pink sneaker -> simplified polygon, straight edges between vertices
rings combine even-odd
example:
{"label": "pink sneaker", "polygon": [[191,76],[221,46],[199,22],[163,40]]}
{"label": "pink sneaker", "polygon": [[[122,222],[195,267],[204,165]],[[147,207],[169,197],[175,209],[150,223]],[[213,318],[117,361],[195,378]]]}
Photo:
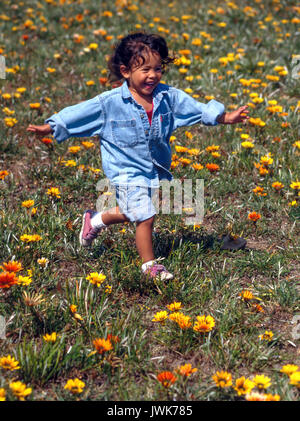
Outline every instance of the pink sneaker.
{"label": "pink sneaker", "polygon": [[98,234],[102,229],[103,228],[93,228],[91,224],[91,220],[92,216],[97,212],[95,212],[91,210],[87,210],[83,215],[82,222],[82,227],[79,236],[79,240],[81,245],[85,247],[87,247],[91,245],[93,241],[97,236]]}
{"label": "pink sneaker", "polygon": [[157,278],[164,281],[165,280],[170,280],[174,278],[174,275],[167,271],[167,269],[161,264],[155,263],[145,271],[144,274],[151,277],[152,278],[157,279]]}

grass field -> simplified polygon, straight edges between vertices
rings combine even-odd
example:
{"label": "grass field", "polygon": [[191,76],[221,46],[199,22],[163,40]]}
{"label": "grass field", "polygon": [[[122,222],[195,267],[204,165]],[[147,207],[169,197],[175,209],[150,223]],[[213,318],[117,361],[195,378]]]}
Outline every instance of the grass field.
{"label": "grass field", "polygon": [[[138,0],[113,2],[90,0],[48,0],[15,2],[8,0],[1,3],[0,22],[0,53],[6,60],[6,79],[0,79],[0,316],[0,400],[55,401],[80,400],[191,401],[299,400],[300,381],[299,314],[299,247],[300,65],[299,36],[300,8],[296,1],[279,0],[219,1]],[[82,249],[78,242],[82,213],[89,208],[94,209],[99,195],[96,189],[97,182],[104,178],[97,139],[72,139],[58,145],[53,138],[39,139],[25,132],[28,124],[40,124],[55,112],[112,88],[107,79],[106,60],[119,37],[140,29],[162,34],[178,58],[163,77],[164,82],[184,90],[203,103],[215,97],[229,111],[248,103],[251,117],[246,125],[193,126],[175,131],[171,139],[173,152],[172,171],[175,179],[204,179],[205,214],[203,224],[185,225],[187,208],[179,215],[158,214],[155,225],[154,242],[155,253],[175,276],[168,284],[153,283],[141,277],[140,264],[134,241],[134,224],[115,225],[104,232],[90,249]],[[247,239],[247,248],[235,252],[221,249],[219,239],[228,233]]]}

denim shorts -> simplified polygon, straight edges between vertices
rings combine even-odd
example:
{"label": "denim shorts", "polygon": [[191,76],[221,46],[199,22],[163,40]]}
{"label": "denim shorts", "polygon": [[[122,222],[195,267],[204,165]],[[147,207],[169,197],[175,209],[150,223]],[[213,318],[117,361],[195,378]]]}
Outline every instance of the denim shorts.
{"label": "denim shorts", "polygon": [[153,203],[153,196],[158,189],[153,188],[144,186],[132,186],[128,185],[116,186],[115,184],[114,188],[116,196],[116,200],[119,207],[121,213],[125,214],[128,219],[132,222],[141,222],[152,217],[157,213],[155,207]]}

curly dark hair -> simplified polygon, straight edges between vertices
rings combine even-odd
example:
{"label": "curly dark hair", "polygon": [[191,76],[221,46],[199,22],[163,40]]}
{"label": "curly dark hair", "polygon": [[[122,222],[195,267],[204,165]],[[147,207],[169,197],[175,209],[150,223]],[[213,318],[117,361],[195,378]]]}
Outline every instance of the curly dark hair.
{"label": "curly dark hair", "polygon": [[175,57],[169,56],[169,52],[167,44],[164,38],[156,34],[149,34],[142,32],[136,32],[128,35],[121,39],[119,43],[116,45],[114,53],[110,58],[108,62],[108,66],[110,73],[108,78],[112,81],[121,80],[123,77],[120,71],[120,66],[123,65],[128,69],[135,64],[143,64],[145,61],[145,57],[151,52],[155,52],[159,54],[161,58],[162,70],[164,72],[168,64],[175,62]]}

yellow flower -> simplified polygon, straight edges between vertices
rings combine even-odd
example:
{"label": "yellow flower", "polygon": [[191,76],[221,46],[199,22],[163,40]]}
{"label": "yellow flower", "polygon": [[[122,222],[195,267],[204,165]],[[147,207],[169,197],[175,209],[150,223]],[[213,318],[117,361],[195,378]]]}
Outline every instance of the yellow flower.
{"label": "yellow flower", "polygon": [[18,282],[17,280],[18,285],[26,286],[30,284],[32,282],[32,278],[29,276],[20,276],[22,275],[18,276]]}
{"label": "yellow flower", "polygon": [[98,48],[98,44],[96,43],[91,43],[89,46],[90,49],[92,50],[96,50]]}
{"label": "yellow flower", "polygon": [[64,163],[65,167],[73,167],[77,166],[77,165],[76,161],[72,160],[68,160]]}
{"label": "yellow flower", "polygon": [[61,198],[60,194],[61,194],[58,188],[54,187],[52,187],[47,190],[47,194],[52,197],[59,198]]}
{"label": "yellow flower", "polygon": [[0,388],[0,401],[5,401],[6,399],[6,393],[4,388]]}
{"label": "yellow flower", "polygon": [[247,379],[243,376],[237,379],[236,380],[234,390],[236,390],[239,396],[242,395],[249,393],[255,386],[255,385],[251,380]]}
{"label": "yellow flower", "polygon": [[183,313],[176,311],[178,312],[173,312],[173,313],[169,315],[169,319],[177,323],[180,328],[184,330],[188,329],[190,328],[192,324],[191,319],[189,316],[183,314]]}
{"label": "yellow flower", "polygon": [[264,375],[256,375],[252,380],[257,388],[260,389],[264,389],[268,388],[271,384],[271,379],[268,377]]}
{"label": "yellow flower", "polygon": [[259,335],[259,337],[261,340],[265,340],[270,341],[272,340],[273,336],[274,335],[272,331],[265,331],[263,334]]}
{"label": "yellow flower", "polygon": [[27,234],[25,234],[20,237],[20,240],[27,243],[32,242],[36,242],[41,240],[43,238],[40,235],[36,234],[31,235]]}
{"label": "yellow flower", "polygon": [[280,372],[284,373],[288,375],[290,375],[295,372],[298,371],[299,368],[300,367],[294,364],[286,364],[288,365],[284,365],[280,371]]}
{"label": "yellow flower", "polygon": [[11,371],[20,369],[19,362],[13,357],[10,356],[12,355],[8,355],[4,357],[1,357],[0,360],[0,367],[4,369],[9,370]]}
{"label": "yellow flower", "polygon": [[75,154],[79,152],[81,148],[80,146],[71,146],[68,148],[68,152],[73,153],[71,154]]}
{"label": "yellow flower", "polygon": [[40,108],[40,103],[31,103],[29,104],[31,109],[36,109]]}
{"label": "yellow flower", "polygon": [[22,202],[22,207],[24,207],[28,209],[29,208],[33,206],[34,204],[34,200],[27,200]]}
{"label": "yellow flower", "polygon": [[99,338],[98,338],[93,341],[94,346],[99,354],[103,354],[103,353],[111,350],[112,348],[112,344],[110,340],[109,339]]}
{"label": "yellow flower", "polygon": [[5,123],[7,127],[12,127],[19,122],[18,121],[17,119],[10,117],[8,117],[4,119]]}
{"label": "yellow flower", "polygon": [[298,206],[297,201],[295,200],[293,201],[288,203],[289,206],[293,207],[296,206],[294,207]]}
{"label": "yellow flower", "polygon": [[192,149],[188,149],[187,153],[192,156],[198,156],[200,152],[200,149],[194,148],[190,148]]}
{"label": "yellow flower", "polygon": [[72,304],[72,305],[69,306],[69,308],[72,313],[76,313],[77,309],[77,306]]}
{"label": "yellow flower", "polygon": [[295,190],[300,190],[300,181],[295,181],[297,182],[292,182],[290,185],[291,188]]}
{"label": "yellow flower", "polygon": [[49,262],[50,261],[46,258],[42,257],[42,258],[37,259],[37,262],[40,266],[46,268]]}
{"label": "yellow flower", "polygon": [[252,292],[248,290],[245,290],[243,291],[239,294],[245,302],[252,300],[251,299],[255,298],[252,293]]}
{"label": "yellow flower", "polygon": [[188,377],[193,373],[199,370],[196,368],[192,368],[192,365],[190,364],[184,364],[186,365],[179,366],[176,371],[180,374],[184,376]]}
{"label": "yellow flower", "polygon": [[210,153],[213,152],[217,151],[221,148],[220,147],[219,145],[211,145],[207,147],[206,146],[206,151]]}
{"label": "yellow flower", "polygon": [[105,288],[105,293],[110,294],[112,291],[112,286],[110,285],[106,285]]}
{"label": "yellow flower", "polygon": [[300,388],[300,371],[296,371],[289,375],[290,380],[290,384],[297,387],[299,390]]}
{"label": "yellow flower", "polygon": [[197,320],[194,325],[193,330],[197,332],[203,332],[205,333],[211,331],[215,325],[215,321],[213,317],[209,315],[207,316],[203,315],[201,316],[197,316]]}
{"label": "yellow flower", "polygon": [[96,145],[92,142],[88,141],[83,141],[81,142],[82,146],[86,149],[89,149],[95,146]]}
{"label": "yellow flower", "polygon": [[181,302],[175,302],[175,301],[172,303],[167,305],[167,308],[171,311],[177,311],[181,309],[182,307],[182,306]]}
{"label": "yellow flower", "polygon": [[11,110],[7,107],[5,107],[1,110],[7,115],[11,115],[15,114],[15,111],[13,110]]}
{"label": "yellow flower", "polygon": [[217,387],[222,387],[220,388],[228,387],[232,385],[232,378],[231,374],[225,371],[219,371],[221,372],[216,372],[212,377],[213,381],[214,380]]}
{"label": "yellow flower", "polygon": [[188,151],[188,148],[187,147],[179,146],[180,145],[175,145],[175,151],[179,153],[183,153]]}
{"label": "yellow flower", "polygon": [[102,273],[92,272],[85,278],[88,280],[94,285],[97,285],[97,287],[101,286],[101,285],[104,281],[106,279],[106,275],[105,275]]}
{"label": "yellow flower", "polygon": [[10,388],[12,392],[19,400],[24,401],[26,396],[27,396],[32,393],[32,389],[31,388],[27,388],[26,384],[25,384],[20,381],[15,381],[17,382],[11,382],[9,385]]}
{"label": "yellow flower", "polygon": [[82,393],[85,386],[85,384],[84,382],[77,378],[73,379],[69,379],[63,388],[69,390],[70,392],[74,394],[78,394]]}
{"label": "yellow flower", "polygon": [[269,156],[269,154],[265,156],[262,156],[260,160],[260,161],[262,165],[267,166],[271,165],[273,163],[273,159]]}
{"label": "yellow flower", "polygon": [[57,335],[56,332],[52,332],[54,333],[44,335],[43,338],[45,341],[46,342],[55,343],[57,339]]}
{"label": "yellow flower", "polygon": [[154,322],[162,323],[163,324],[168,317],[168,315],[167,311],[159,311],[161,312],[157,312],[154,316],[152,320]]}
{"label": "yellow flower", "polygon": [[276,190],[278,191],[282,189],[284,186],[281,182],[275,181],[277,182],[272,183],[272,187]]}
{"label": "yellow flower", "polygon": [[200,170],[204,168],[203,165],[202,165],[199,163],[193,163],[191,166],[196,170]]}
{"label": "yellow flower", "polygon": [[191,162],[191,160],[187,158],[179,158],[179,161],[184,167],[190,164]]}
{"label": "yellow flower", "polygon": [[250,149],[254,148],[254,144],[252,142],[248,141],[245,141],[241,143],[241,146],[246,149]]}

